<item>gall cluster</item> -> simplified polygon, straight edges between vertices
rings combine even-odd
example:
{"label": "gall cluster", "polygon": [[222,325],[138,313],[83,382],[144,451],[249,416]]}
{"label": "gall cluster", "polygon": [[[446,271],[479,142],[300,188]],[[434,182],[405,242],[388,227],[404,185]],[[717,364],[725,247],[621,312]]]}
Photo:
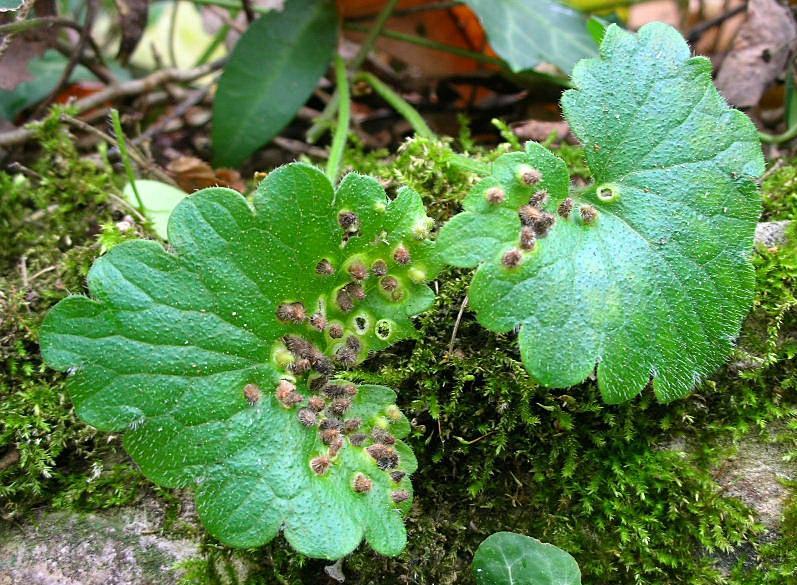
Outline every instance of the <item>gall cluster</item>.
{"label": "gall cluster", "polygon": [[[545,206],[549,200],[549,193],[544,189],[538,189],[530,197],[528,203],[521,206],[518,210],[518,214],[521,224],[521,228],[518,238],[518,245],[504,253],[501,260],[502,265],[508,269],[517,268],[523,262],[524,254],[534,250],[538,239],[546,237],[558,219],[569,220],[574,208],[574,202],[572,198],[568,197],[557,206],[555,214],[546,211]],[[543,175],[541,171],[528,165],[520,165],[516,171],[516,178],[523,185],[527,187],[534,187],[542,181]],[[489,205],[496,206],[503,204],[506,200],[506,192],[499,186],[493,186],[485,191],[484,198]],[[578,210],[583,223],[588,225],[594,223],[598,217],[598,212],[592,205],[582,205]]]}

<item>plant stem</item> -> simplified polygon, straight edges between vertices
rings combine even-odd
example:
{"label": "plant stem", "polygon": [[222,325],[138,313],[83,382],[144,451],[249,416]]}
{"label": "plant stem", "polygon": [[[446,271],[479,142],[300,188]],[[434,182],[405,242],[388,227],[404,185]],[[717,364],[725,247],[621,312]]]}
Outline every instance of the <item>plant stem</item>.
{"label": "plant stem", "polygon": [[[424,37],[387,29],[381,31],[381,36],[417,45],[426,48],[468,58],[481,63],[497,66],[510,76],[516,79],[530,78],[544,80],[565,87],[571,87],[571,81],[565,76],[543,73],[531,70],[518,73],[514,73],[502,59],[492,56],[432,40]],[[361,24],[347,22],[343,28],[361,33],[367,29]]]}
{"label": "plant stem", "polygon": [[[489,64],[505,67],[505,63],[500,58],[487,55],[473,51],[439,42],[420,36],[387,29],[381,31],[381,35],[389,38],[448,53],[472,59],[479,62]],[[344,28],[356,32],[365,32],[368,27],[355,23],[348,22],[344,24]]]}
{"label": "plant stem", "polygon": [[762,132],[758,132],[758,136],[762,142],[770,144],[781,144],[792,140],[797,137],[797,123],[781,134],[774,135]]}
{"label": "plant stem", "polygon": [[378,78],[372,74],[367,72],[361,72],[357,74],[356,79],[367,83],[389,104],[410,123],[413,129],[417,135],[428,138],[435,138],[436,136],[432,130],[427,125],[418,111],[398,94]]}
{"label": "plant stem", "polygon": [[[373,48],[388,18],[397,4],[399,0],[389,0],[378,15],[375,23],[371,28],[365,27],[360,28],[363,32],[367,32],[367,36],[349,65],[349,71],[354,72],[359,69]],[[306,133],[307,142],[314,144],[332,125],[332,120],[338,110],[339,96],[336,89],[320,115]]]}
{"label": "plant stem", "polygon": [[388,0],[371,28],[367,29],[367,35],[360,47],[357,53],[350,63],[349,66],[350,71],[355,71],[359,69],[373,48],[384,27],[387,20],[390,16],[399,0]]}
{"label": "plant stem", "polygon": [[122,128],[119,113],[117,109],[111,109],[110,114],[113,128],[123,165],[132,189],[137,201],[139,210],[143,215],[145,212],[145,207],[142,200],[136,185],[136,181],[126,144],[126,140]]}
{"label": "plant stem", "polygon": [[341,162],[344,153],[349,131],[351,105],[346,65],[340,56],[336,54],[335,59],[336,85],[339,102],[337,123],[326,168],[326,173],[333,185],[337,180]]}
{"label": "plant stem", "polygon": [[[217,6],[231,10],[241,10],[241,3],[237,0],[189,0],[195,4]],[[272,9],[262,7],[254,4],[252,7],[253,12],[260,14],[266,14],[272,11]]]}

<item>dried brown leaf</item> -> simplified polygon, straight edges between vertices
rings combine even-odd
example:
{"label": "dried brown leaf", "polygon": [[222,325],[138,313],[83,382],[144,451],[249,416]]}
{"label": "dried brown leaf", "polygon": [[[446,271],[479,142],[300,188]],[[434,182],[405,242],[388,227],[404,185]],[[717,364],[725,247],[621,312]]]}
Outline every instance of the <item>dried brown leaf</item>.
{"label": "dried brown leaf", "polygon": [[790,9],[774,0],[751,0],[748,4],[748,18],[739,31],[731,51],[723,61],[716,80],[716,85],[727,100],[733,105],[739,107],[750,107],[757,104],[767,87],[783,72],[797,40],[797,25]]}

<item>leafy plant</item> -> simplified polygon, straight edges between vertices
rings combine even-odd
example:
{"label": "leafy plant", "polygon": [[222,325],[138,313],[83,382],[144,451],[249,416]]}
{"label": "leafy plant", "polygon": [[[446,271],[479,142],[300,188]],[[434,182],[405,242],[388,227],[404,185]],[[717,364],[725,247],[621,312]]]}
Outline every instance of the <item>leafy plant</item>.
{"label": "leafy plant", "polygon": [[490,536],[482,542],[474,556],[472,569],[478,585],[511,585],[520,582],[524,585],[581,585],[581,579],[578,565],[573,557],[566,552],[550,544],[543,543],[536,539],[524,535],[508,532],[498,532]]}
{"label": "leafy plant", "polygon": [[569,73],[578,61],[596,54],[596,46],[587,29],[587,19],[572,8],[550,0],[505,0],[498,2],[491,0],[467,0],[467,4],[477,13],[489,37],[491,44],[498,54],[505,59],[514,72],[531,69],[543,62],[552,64]]}
{"label": "leafy plant", "polygon": [[167,226],[172,252],[149,240],[120,243],[95,263],[87,278],[91,298],[71,295],[51,310],[41,328],[41,354],[52,367],[70,372],[69,386],[78,414],[91,425],[106,431],[125,431],[124,446],[149,478],[164,486],[195,486],[198,512],[209,531],[231,546],[250,547],[270,541],[281,528],[295,549],[308,556],[335,559],[350,553],[364,537],[380,554],[399,554],[406,541],[401,515],[411,505],[412,489],[409,476],[416,468],[415,456],[401,440],[409,431],[409,424],[394,403],[394,393],[386,387],[354,384],[334,377],[335,371],[355,365],[369,353],[414,334],[410,317],[428,307],[434,296],[424,283],[437,272],[433,243],[427,240],[431,226],[418,194],[406,188],[391,202],[376,180],[350,173],[334,191],[328,179],[314,167],[297,163],[275,170],[262,182],[254,199],[254,211],[237,192],[219,188],[204,189],[182,200]]}
{"label": "leafy plant", "polygon": [[437,241],[444,259],[454,266],[477,268],[468,292],[471,304],[483,326],[499,333],[517,329],[522,360],[530,373],[543,385],[566,388],[585,380],[597,368],[598,382],[606,402],[618,403],[636,396],[651,380],[656,394],[664,402],[683,396],[724,361],[753,298],[754,274],[750,259],[755,225],[762,209],[755,180],[763,173],[764,162],[755,128],[745,115],[728,107],[712,84],[709,60],[691,56],[687,44],[674,28],[653,22],[634,35],[612,25],[607,29],[599,59],[582,61],[573,72],[574,89],[565,92],[562,102],[566,119],[583,144],[595,183],[584,189],[571,189],[565,163],[538,144],[529,143],[525,152],[503,155],[464,200],[464,211],[445,224]]}
{"label": "leafy plant", "polygon": [[337,46],[338,19],[334,3],[330,0],[289,0],[281,11],[270,11],[252,23],[238,42],[220,80],[213,110],[213,129],[214,161],[217,166],[237,166],[256,150],[267,143],[287,125],[310,96],[330,63]]}

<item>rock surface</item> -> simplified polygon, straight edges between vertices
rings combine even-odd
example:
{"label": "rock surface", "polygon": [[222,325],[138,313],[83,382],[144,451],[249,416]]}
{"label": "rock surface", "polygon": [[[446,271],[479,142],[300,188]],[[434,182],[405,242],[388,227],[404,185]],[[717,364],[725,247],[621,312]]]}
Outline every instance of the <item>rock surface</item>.
{"label": "rock surface", "polygon": [[176,564],[199,554],[198,542],[161,534],[164,509],[156,500],[146,499],[134,507],[120,508],[97,513],[55,512],[44,512],[20,526],[0,525],[0,585],[172,585],[178,582],[182,572]]}

